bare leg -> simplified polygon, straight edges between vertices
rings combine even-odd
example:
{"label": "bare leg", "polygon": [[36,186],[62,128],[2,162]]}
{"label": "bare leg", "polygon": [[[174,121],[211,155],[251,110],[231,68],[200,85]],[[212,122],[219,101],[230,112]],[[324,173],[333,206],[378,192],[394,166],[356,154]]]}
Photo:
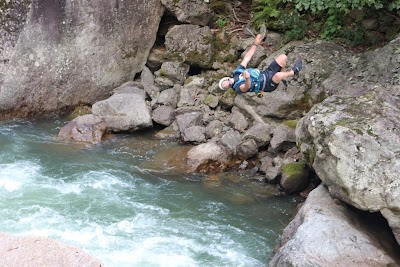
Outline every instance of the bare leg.
{"label": "bare leg", "polygon": [[275,83],[279,83],[283,80],[286,80],[291,77],[294,76],[294,72],[295,71],[291,70],[287,72],[278,72],[272,77],[272,81]]}
{"label": "bare leg", "polygon": [[287,63],[287,56],[285,54],[281,54],[276,58],[275,59],[275,60],[282,69],[281,68],[281,72],[285,72],[286,67]]}
{"label": "bare leg", "polygon": [[[278,64],[281,68],[281,71],[279,72],[285,73],[286,71],[287,60],[287,56],[285,54],[281,54],[275,59]],[[288,78],[281,74],[278,74],[278,77],[276,74],[272,79],[272,81],[276,83],[283,81],[284,85],[287,86],[287,84],[286,79]]]}

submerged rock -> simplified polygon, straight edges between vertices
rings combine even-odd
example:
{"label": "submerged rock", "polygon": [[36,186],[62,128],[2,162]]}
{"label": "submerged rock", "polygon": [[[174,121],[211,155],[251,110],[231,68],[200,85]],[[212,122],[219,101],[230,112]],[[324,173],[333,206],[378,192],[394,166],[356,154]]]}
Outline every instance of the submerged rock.
{"label": "submerged rock", "polygon": [[76,118],[71,121],[66,125],[60,129],[58,136],[61,139],[65,140],[69,140],[81,142],[85,142],[96,143],[101,141],[103,136],[106,131],[106,125],[105,121],[101,118],[97,116],[90,114],[80,116]]}
{"label": "submerged rock", "polygon": [[197,172],[217,172],[224,171],[228,166],[231,155],[229,151],[222,145],[217,144],[213,142],[209,142],[207,143],[201,144],[194,147],[189,150],[186,156],[186,162],[190,171]]}

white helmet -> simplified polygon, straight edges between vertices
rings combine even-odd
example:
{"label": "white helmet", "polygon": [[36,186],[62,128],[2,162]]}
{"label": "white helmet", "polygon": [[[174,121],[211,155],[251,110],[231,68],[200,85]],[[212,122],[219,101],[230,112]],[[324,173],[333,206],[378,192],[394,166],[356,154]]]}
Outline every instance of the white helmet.
{"label": "white helmet", "polygon": [[222,78],[219,82],[219,88],[222,90],[226,90],[226,89],[222,87],[222,83],[225,81],[230,79],[230,77],[226,77]]}

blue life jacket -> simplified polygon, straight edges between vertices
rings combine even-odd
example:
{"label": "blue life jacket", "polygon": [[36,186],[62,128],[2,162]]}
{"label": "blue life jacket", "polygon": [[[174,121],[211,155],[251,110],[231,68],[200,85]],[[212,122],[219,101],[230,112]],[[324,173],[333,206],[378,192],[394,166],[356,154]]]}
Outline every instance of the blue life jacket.
{"label": "blue life jacket", "polygon": [[[251,68],[245,69],[241,68],[237,68],[234,72],[234,75],[239,74],[241,74],[246,70],[250,75],[250,81],[251,85],[249,90],[248,91],[257,93],[258,94],[260,87],[261,82],[260,81],[261,74],[259,70],[255,68]],[[245,79],[243,76],[243,75],[238,77],[241,77],[234,83],[233,87],[235,88],[236,85],[241,83],[241,82],[245,81]]]}

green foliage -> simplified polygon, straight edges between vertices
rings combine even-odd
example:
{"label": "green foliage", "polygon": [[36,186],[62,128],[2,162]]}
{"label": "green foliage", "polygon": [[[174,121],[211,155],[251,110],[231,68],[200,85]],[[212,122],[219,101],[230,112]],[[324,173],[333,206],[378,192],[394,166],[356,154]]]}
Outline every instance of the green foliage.
{"label": "green foliage", "polygon": [[333,12],[335,13],[329,15],[325,22],[324,27],[323,33],[322,34],[322,38],[327,39],[331,39],[338,36],[344,23],[343,19],[343,15],[338,15],[342,12]]}
{"label": "green foliage", "polygon": [[286,13],[283,14],[281,19],[282,19],[285,31],[284,37],[284,41],[287,42],[294,40],[299,40],[303,39],[306,35],[307,30],[309,26],[309,24],[304,18],[303,20],[303,16],[296,12],[293,12],[288,14]]}
{"label": "green foliage", "polygon": [[382,9],[392,10],[396,9],[400,9],[400,0],[391,1],[389,0],[334,0],[336,1],[328,0],[284,0],[287,2],[293,2],[297,10],[302,11],[309,10],[313,12],[313,13],[317,13],[328,10],[333,10],[336,12],[342,12],[346,13],[354,9],[361,9],[365,7],[372,8],[377,10]]}
{"label": "green foliage", "polygon": [[221,17],[217,19],[216,23],[219,28],[223,28],[227,23],[227,19],[225,18],[223,18]]}
{"label": "green foliage", "polygon": [[254,16],[252,20],[253,23],[257,26],[259,26],[263,24],[269,25],[279,17],[281,13],[280,10],[282,9],[283,1],[281,0],[254,0],[253,3],[253,8]]}

